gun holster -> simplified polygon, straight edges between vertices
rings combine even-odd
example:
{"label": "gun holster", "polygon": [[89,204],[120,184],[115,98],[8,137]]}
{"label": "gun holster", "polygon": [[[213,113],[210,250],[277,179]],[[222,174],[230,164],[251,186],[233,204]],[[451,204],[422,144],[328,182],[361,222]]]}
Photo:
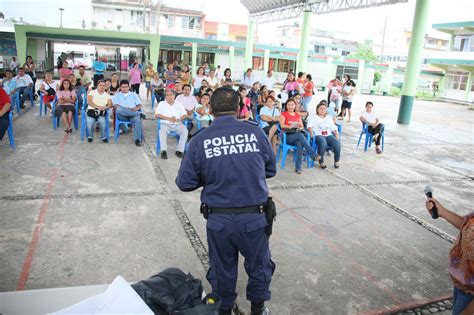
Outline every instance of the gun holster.
{"label": "gun holster", "polygon": [[272,235],[273,223],[276,219],[276,207],[274,202],[272,199],[272,197],[268,197],[268,199],[265,207],[265,211],[266,219],[268,224],[266,228],[266,233],[269,238]]}
{"label": "gun holster", "polygon": [[209,215],[210,211],[209,207],[205,204],[201,203],[200,210],[201,213],[206,220],[207,220]]}

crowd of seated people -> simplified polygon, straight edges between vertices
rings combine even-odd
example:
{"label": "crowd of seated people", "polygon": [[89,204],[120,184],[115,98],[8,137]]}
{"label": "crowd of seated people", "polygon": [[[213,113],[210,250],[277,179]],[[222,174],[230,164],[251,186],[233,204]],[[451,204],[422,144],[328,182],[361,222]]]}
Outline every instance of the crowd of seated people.
{"label": "crowd of seated people", "polygon": [[[53,81],[53,72],[47,72],[39,87],[44,105],[51,109],[52,101],[58,100],[56,115],[61,116],[66,126],[65,132],[72,132],[71,124],[75,100],[79,105],[79,110],[86,105],[88,142],[92,142],[95,128],[101,131],[101,140],[107,142],[104,117],[106,109],[114,109],[110,117],[131,122],[133,127],[133,139],[136,145],[140,146],[143,138],[142,133],[143,105],[139,95],[141,83],[145,83],[147,101],[151,97],[156,104],[155,117],[161,121],[160,135],[161,157],[167,159],[167,134],[174,132],[180,137],[176,155],[182,157],[185,150],[185,143],[198,129],[210,126],[214,118],[210,109],[210,100],[215,89],[221,87],[235,88],[240,97],[238,119],[255,121],[267,135],[276,154],[282,140],[282,133],[286,135],[286,144],[296,147],[296,162],[295,171],[301,174],[303,157],[317,161],[322,169],[326,168],[324,153],[330,148],[334,153],[334,167],[338,169],[341,149],[337,127],[337,118],[342,119],[347,111],[350,120],[352,98],[355,92],[355,82],[346,76],[343,84],[338,77],[328,84],[328,103],[324,99],[319,103],[315,112],[311,112],[309,106],[314,97],[314,85],[311,74],[300,72],[296,76],[291,70],[282,83],[278,83],[271,69],[258,81],[252,69],[247,69],[238,80],[233,78],[231,69],[227,68],[222,72],[221,68],[212,69],[206,61],[195,70],[184,64],[179,64],[177,60],[166,65],[160,62],[156,71],[151,63],[144,66],[137,60],[130,64],[128,80],[120,80],[120,73],[113,73],[109,78],[105,78],[105,58],[99,57],[92,67],[92,76],[81,65],[76,74],[65,61],[59,71],[60,82]],[[20,97],[20,106],[24,108],[24,103],[34,82],[30,74],[33,70],[30,61],[25,64],[27,68],[19,67],[17,76],[13,77],[12,72],[7,70],[3,83],[4,90],[11,98],[17,91]],[[373,103],[367,102],[366,111],[360,115],[361,122],[367,125],[367,129],[373,136],[377,153],[382,153],[380,146],[381,138],[384,128],[372,110]],[[128,130],[127,126],[121,125],[120,133]],[[281,85],[281,89],[275,90],[276,85]]]}

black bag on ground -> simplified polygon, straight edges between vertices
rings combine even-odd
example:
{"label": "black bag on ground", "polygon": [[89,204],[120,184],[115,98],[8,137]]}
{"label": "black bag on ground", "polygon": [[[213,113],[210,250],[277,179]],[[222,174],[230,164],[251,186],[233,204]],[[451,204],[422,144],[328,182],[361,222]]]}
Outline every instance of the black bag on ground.
{"label": "black bag on ground", "polygon": [[155,314],[162,315],[168,314],[181,315],[219,315],[220,300],[212,304],[205,304],[202,298],[203,288],[201,280],[195,278],[190,274],[186,274],[178,268],[169,268],[147,279],[143,280],[131,285],[132,287],[151,309]]}

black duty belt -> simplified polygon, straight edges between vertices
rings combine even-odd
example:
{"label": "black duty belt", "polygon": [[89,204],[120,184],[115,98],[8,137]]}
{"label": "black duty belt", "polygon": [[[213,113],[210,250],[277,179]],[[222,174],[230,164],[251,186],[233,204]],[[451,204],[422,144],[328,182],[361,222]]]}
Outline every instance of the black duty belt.
{"label": "black duty belt", "polygon": [[222,214],[236,214],[257,213],[263,213],[265,210],[265,205],[261,205],[259,206],[253,206],[237,208],[218,208],[210,207],[209,209],[209,213]]}

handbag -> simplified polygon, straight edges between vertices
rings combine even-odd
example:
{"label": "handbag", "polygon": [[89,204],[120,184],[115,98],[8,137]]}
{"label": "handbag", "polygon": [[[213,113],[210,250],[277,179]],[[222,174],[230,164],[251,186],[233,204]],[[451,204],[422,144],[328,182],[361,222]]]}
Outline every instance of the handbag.
{"label": "handbag", "polygon": [[88,109],[87,112],[87,116],[88,116],[95,119],[96,121],[100,116],[104,116],[105,115],[105,111],[101,111],[97,109]]}

